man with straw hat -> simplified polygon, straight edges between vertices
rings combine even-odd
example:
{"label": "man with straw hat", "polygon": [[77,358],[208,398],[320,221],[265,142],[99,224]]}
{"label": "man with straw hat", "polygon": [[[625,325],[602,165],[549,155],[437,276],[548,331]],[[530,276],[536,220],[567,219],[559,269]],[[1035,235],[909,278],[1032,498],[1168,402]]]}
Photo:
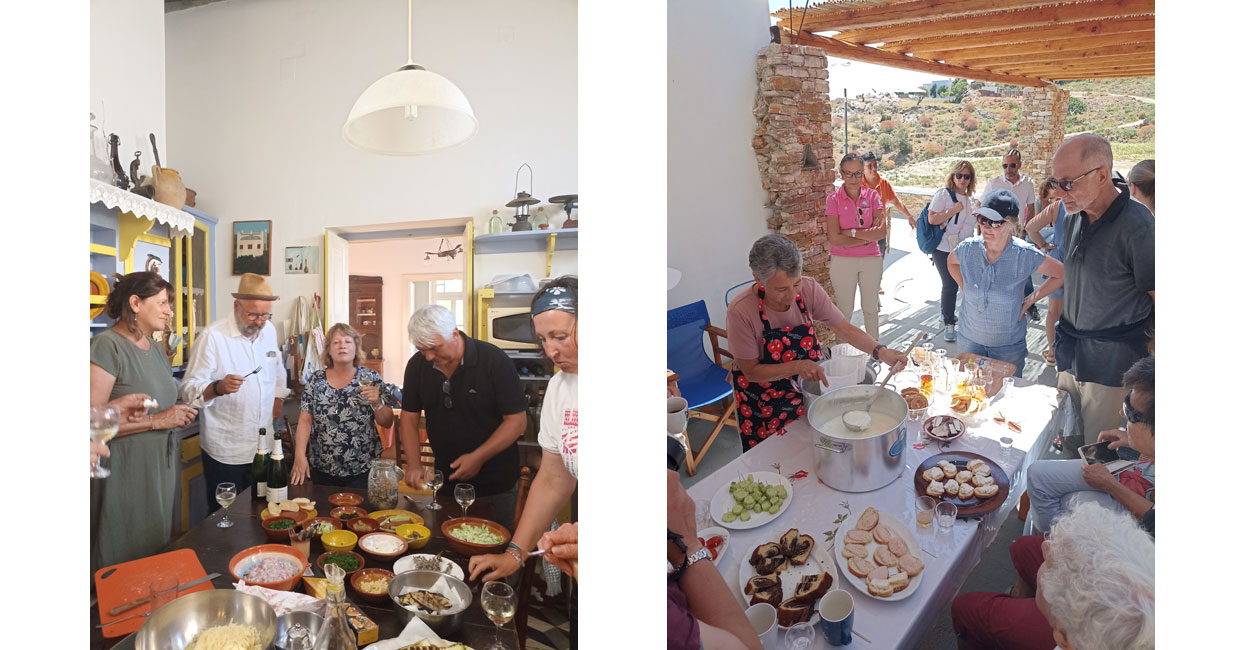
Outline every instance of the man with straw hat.
{"label": "man with straw hat", "polygon": [[276,331],[271,323],[273,302],[277,300],[266,277],[247,272],[241,278],[234,300],[232,315],[216,321],[196,337],[180,392],[185,403],[201,405],[202,420],[200,437],[204,475],[210,512],[219,508],[214,498],[216,485],[232,481],[240,492],[253,484],[251,465],[258,441],[258,429],[263,428],[270,432],[283,407],[283,398],[288,395],[285,369],[280,356]]}

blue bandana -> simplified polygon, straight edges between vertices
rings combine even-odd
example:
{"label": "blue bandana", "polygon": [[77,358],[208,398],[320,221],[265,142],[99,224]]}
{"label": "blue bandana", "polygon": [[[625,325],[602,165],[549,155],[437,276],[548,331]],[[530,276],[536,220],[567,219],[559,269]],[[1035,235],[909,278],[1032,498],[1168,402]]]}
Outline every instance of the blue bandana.
{"label": "blue bandana", "polygon": [[550,310],[557,310],[577,314],[576,302],[572,292],[569,288],[557,286],[548,289],[536,298],[531,309],[531,317]]}

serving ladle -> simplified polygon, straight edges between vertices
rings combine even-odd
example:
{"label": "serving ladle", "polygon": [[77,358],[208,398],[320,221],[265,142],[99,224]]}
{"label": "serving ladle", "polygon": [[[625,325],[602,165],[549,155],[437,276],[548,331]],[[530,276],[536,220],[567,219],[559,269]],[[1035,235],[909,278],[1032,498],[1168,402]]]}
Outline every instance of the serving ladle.
{"label": "serving ladle", "polygon": [[[862,432],[869,428],[872,422],[870,410],[892,376],[896,369],[893,365],[872,396],[867,400],[864,410],[850,410],[845,412],[842,417],[845,427],[854,432]],[[905,351],[906,357],[925,335],[924,332],[919,332],[912,342]]]}

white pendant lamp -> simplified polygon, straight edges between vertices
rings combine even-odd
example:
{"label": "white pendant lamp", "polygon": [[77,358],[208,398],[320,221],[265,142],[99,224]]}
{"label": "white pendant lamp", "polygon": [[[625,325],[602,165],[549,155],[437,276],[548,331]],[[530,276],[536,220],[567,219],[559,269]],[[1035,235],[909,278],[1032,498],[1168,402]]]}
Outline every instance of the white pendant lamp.
{"label": "white pendant lamp", "polygon": [[448,79],[412,62],[412,0],[409,0],[408,64],[372,83],[357,99],[341,132],[345,141],[359,150],[386,155],[421,155],[456,146],[468,140],[476,133],[478,124],[470,104],[462,92]]}

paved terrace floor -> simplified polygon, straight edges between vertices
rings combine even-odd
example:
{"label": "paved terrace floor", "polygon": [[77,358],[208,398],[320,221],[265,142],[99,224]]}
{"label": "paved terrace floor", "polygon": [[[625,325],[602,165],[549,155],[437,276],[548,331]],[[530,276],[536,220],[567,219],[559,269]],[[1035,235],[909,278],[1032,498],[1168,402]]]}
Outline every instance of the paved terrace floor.
{"label": "paved terrace floor", "polygon": [[[956,344],[944,342],[940,314],[940,279],[930,259],[917,248],[914,232],[907,225],[907,221],[898,213],[893,216],[891,247],[884,264],[880,317],[880,341],[893,349],[908,344],[918,331],[925,332],[936,348],[945,348],[952,357],[957,353]],[[979,564],[964,583],[961,593],[976,591],[1006,592],[1014,583],[1017,577],[1008,553],[1008,547],[1022,532],[1023,523],[1014,512],[1001,526],[995,541],[983,554]],[[1040,353],[1047,347],[1044,325],[1047,305],[1045,299],[1037,305],[1043,318],[1026,331],[1029,353],[1023,376],[1031,382],[1055,386],[1055,370],[1047,365]],[[724,428],[703,460],[695,477],[688,477],[682,469],[682,481],[686,487],[730,462],[741,453],[739,436],[734,426]],[[935,624],[917,646],[924,650],[955,650],[957,646],[950,616],[950,602],[945,602]],[[692,418],[687,429],[695,448],[699,447],[709,434],[714,423]],[[863,318],[858,307],[851,320],[860,326]],[[1044,458],[1059,458],[1053,448],[1043,451]],[[737,251],[737,266],[745,265],[744,251]]]}

